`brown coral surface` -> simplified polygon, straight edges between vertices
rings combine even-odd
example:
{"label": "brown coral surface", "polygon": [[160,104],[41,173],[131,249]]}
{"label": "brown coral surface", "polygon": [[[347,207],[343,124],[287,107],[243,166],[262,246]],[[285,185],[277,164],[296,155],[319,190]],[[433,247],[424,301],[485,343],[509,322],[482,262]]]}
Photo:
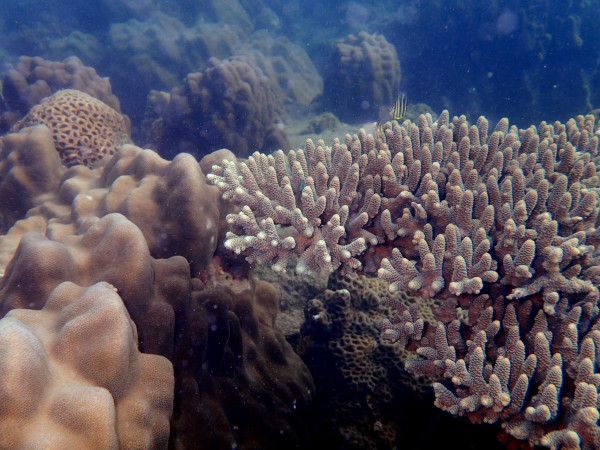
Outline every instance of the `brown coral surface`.
{"label": "brown coral surface", "polygon": [[[4,137],[2,141],[6,159],[0,162],[0,173],[7,173],[0,184],[0,192],[7,193],[0,198],[0,220],[5,230],[12,227],[5,236],[0,236],[0,267],[4,269],[25,230],[33,230],[47,234],[56,240],[72,234],[90,218],[117,212],[125,215],[141,229],[152,255],[159,258],[181,255],[187,258],[195,274],[207,266],[216,248],[220,225],[219,197],[217,189],[206,184],[204,176],[197,161],[190,155],[180,154],[172,161],[163,160],[155,152],[128,145],[122,146],[113,159],[102,167],[92,170],[82,166],[66,169],[60,166],[52,136],[43,124]],[[28,218],[15,224],[16,219],[23,219],[28,208]],[[221,152],[222,157],[232,158],[231,154]],[[42,196],[39,184],[46,189]],[[15,203],[21,207],[14,208]]]}
{"label": "brown coral surface", "polygon": [[46,125],[52,131],[56,148],[59,153],[64,164],[68,167],[79,164],[90,166],[105,156],[114,154],[119,146],[130,142],[130,125],[128,119],[104,103],[85,93],[74,89],[65,89],[43,99],[29,111],[27,115],[12,127],[10,131],[15,132],[27,127],[40,124]]}
{"label": "brown coral surface", "polygon": [[271,86],[260,68],[246,58],[238,56],[221,61],[211,57],[208,66],[204,71],[187,74],[183,84],[174,88],[170,93],[153,91],[149,95],[149,122],[146,140],[164,156],[173,156],[183,150],[201,157],[224,146],[239,156],[244,156],[257,149],[273,150],[288,147],[286,135],[281,125],[278,110],[278,101],[275,97]]}
{"label": "brown coral surface", "polygon": [[[5,137],[1,164],[11,182],[3,186],[8,194],[14,185],[29,195],[31,207],[21,221],[3,212],[9,232],[0,237],[4,263],[0,283],[1,314],[18,318],[29,327],[19,335],[27,344],[38,338],[49,348],[54,345],[50,329],[61,338],[65,326],[74,354],[63,349],[55,359],[50,349],[34,366],[23,367],[21,355],[26,351],[13,340],[0,347],[15,365],[5,374],[11,378],[2,384],[1,394],[12,390],[1,404],[0,427],[14,446],[55,445],[45,438],[49,430],[56,431],[56,444],[75,447],[110,446],[165,448],[168,438],[173,446],[192,448],[202,441],[207,447],[268,448],[294,447],[307,440],[307,428],[301,415],[311,402],[315,390],[310,372],[274,325],[279,301],[272,285],[245,281],[239,289],[213,258],[221,225],[218,190],[206,184],[199,164],[191,155],[179,154],[174,161],[165,161],[154,152],[126,145],[101,166],[91,169],[80,165],[66,170],[59,162],[50,131],[44,124]],[[31,403],[38,407],[34,423],[43,424],[33,433],[23,432]],[[95,395],[93,404],[74,403],[73,391]],[[39,367],[47,371],[28,375],[34,386],[20,387],[22,373]],[[85,408],[78,422],[56,409]],[[30,182],[41,167],[55,168],[38,184]],[[28,388],[25,407],[16,390]],[[43,317],[52,310],[48,320],[30,320],[25,317]],[[218,159],[234,157],[227,151],[220,151]],[[91,298],[106,299],[106,305],[93,303]],[[190,272],[201,275],[203,280],[190,278]],[[10,208],[10,202],[2,202],[2,208]],[[87,416],[97,418],[90,426]],[[63,359],[75,368],[70,372]],[[68,398],[55,400],[55,393]],[[129,340],[117,345],[123,335]],[[144,361],[162,361],[158,366]],[[167,421],[175,404],[169,428]],[[20,441],[24,435],[33,441]]]}
{"label": "brown coral surface", "polygon": [[4,76],[2,82],[2,97],[6,104],[5,111],[0,110],[0,132],[5,132],[18,120],[22,118],[29,110],[43,99],[62,89],[73,89],[84,92],[104,103],[120,113],[120,101],[112,92],[111,84],[107,78],[100,77],[92,67],[84,66],[80,59],[74,56],[69,57],[61,62],[46,60],[40,57],[21,56],[13,69],[9,70]]}
{"label": "brown coral surface", "polygon": [[344,121],[372,120],[378,117],[382,107],[386,111],[399,94],[398,90],[400,85],[401,75],[400,63],[396,49],[383,35],[375,33],[371,34],[363,31],[355,35],[350,35],[338,41],[325,67],[324,82],[324,97],[322,101],[326,109],[333,112]]}
{"label": "brown coral surface", "polygon": [[173,367],[165,357],[140,353],[137,348],[138,338],[136,328],[114,287],[103,281],[86,288],[65,281],[51,291],[48,298],[35,299],[46,303],[41,310],[13,309],[0,322],[0,400],[2,404],[0,415],[0,440],[3,448],[160,448],[166,446],[170,432],[169,421],[173,406],[174,388]]}

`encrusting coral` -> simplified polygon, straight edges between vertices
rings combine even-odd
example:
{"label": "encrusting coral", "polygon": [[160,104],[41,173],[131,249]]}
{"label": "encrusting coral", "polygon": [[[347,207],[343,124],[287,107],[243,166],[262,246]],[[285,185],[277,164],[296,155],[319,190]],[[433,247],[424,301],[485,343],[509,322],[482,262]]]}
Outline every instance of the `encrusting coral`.
{"label": "encrusting coral", "polygon": [[[329,277],[327,288],[321,294],[307,302],[304,311],[306,320],[302,326],[299,351],[313,373],[320,394],[315,398],[315,427],[322,447],[368,449],[396,448],[400,442],[406,448],[437,448],[449,442],[464,440],[475,448],[495,448],[493,427],[470,427],[466,421],[459,422],[435,408],[432,401],[433,393],[429,386],[432,380],[428,377],[414,377],[404,369],[407,360],[420,359],[415,351],[381,339],[378,324],[395,310],[381,300],[389,295],[387,282],[377,278],[332,272]],[[432,310],[440,306],[439,301],[414,297],[400,291],[391,297],[412,311],[419,304],[417,313],[422,321],[437,326]],[[425,429],[436,429],[434,434]]]}
{"label": "encrusting coral", "polygon": [[[376,139],[364,132],[346,138],[344,145],[336,139],[331,147],[309,141],[304,150],[267,156],[257,153],[237,165],[228,161],[216,166],[208,177],[241,211],[228,217],[234,231],[229,233],[225,246],[255,262],[283,270],[294,253],[300,256],[296,271],[314,270],[375,271],[390,284],[390,292],[402,291],[443,300],[437,327],[422,326],[414,312],[398,306],[398,319],[382,324],[384,338],[414,345],[425,360],[407,365],[410,371],[452,381],[453,390],[440,383],[435,384],[438,406],[456,414],[467,415],[474,421],[505,421],[508,434],[536,445],[562,446],[580,439],[583,445],[595,445],[597,429],[589,408],[597,408],[596,341],[599,263],[596,250],[599,205],[598,144],[600,133],[593,115],[519,130],[503,118],[490,134],[488,121],[482,117],[472,126],[462,116],[451,119],[445,110],[435,123],[429,114],[420,116],[417,122],[388,123]],[[454,307],[460,307],[462,323]]]}

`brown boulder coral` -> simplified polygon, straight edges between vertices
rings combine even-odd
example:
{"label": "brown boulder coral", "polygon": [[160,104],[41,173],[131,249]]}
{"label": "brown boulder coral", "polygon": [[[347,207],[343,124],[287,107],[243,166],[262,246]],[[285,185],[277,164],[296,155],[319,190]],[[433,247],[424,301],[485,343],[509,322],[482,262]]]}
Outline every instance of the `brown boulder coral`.
{"label": "brown boulder coral", "polygon": [[6,105],[5,109],[0,117],[0,132],[4,132],[44,98],[62,89],[74,89],[84,92],[101,101],[120,113],[120,101],[112,92],[111,84],[107,78],[100,77],[92,67],[84,66],[80,59],[72,55],[61,62],[46,60],[40,57],[21,56],[14,68],[10,70],[4,75],[2,83],[2,95]]}
{"label": "brown boulder coral", "polygon": [[178,448],[257,448],[266,449],[301,448],[308,440],[308,428],[301,416],[310,404],[316,390],[310,372],[279,330],[274,325],[278,309],[277,295],[272,285],[260,281],[244,288],[229,288],[225,285],[204,286],[194,279],[189,309],[179,331],[182,339],[174,358],[177,383],[176,388],[181,394],[176,402],[173,421],[177,430],[173,437]]}
{"label": "brown boulder coral", "polygon": [[39,202],[39,198],[50,192],[54,192],[58,188],[64,168],[61,163],[60,157],[55,149],[51,132],[47,127],[43,125],[29,128],[22,132],[9,134],[0,139],[0,233],[4,233],[33,206]]}
{"label": "brown boulder coral", "polygon": [[[0,239],[4,259],[12,258],[0,280],[0,315],[18,308],[43,309],[47,298],[66,281],[85,287],[104,281],[115,287],[137,328],[140,351],[167,356],[172,361],[176,381],[175,394],[176,413],[171,424],[171,443],[191,447],[200,442],[215,448],[225,443],[241,448],[293,447],[307,439],[307,428],[300,414],[311,403],[314,387],[309,371],[274,325],[278,302],[274,289],[267,283],[246,283],[243,288],[233,288],[235,283],[223,273],[223,268],[214,264],[207,270],[215,249],[220,222],[217,188],[206,185],[199,163],[191,155],[180,154],[172,162],[163,160],[154,152],[125,144],[106,165],[94,169],[78,166],[57,171],[58,187],[45,195],[32,197],[35,206]],[[35,130],[42,159],[47,152],[58,158],[47,126],[39,126],[19,131],[13,151],[18,155],[25,136]],[[190,263],[203,273],[203,281],[190,279]],[[234,160],[230,152],[221,150],[214,158]],[[139,223],[140,228],[122,215],[112,211],[123,212]],[[103,439],[110,439],[109,429],[99,430]],[[2,404],[9,408],[17,407],[12,400]],[[4,385],[11,388],[21,380],[13,380]],[[181,257],[181,252],[189,256],[190,262]],[[158,254],[171,257],[156,260]],[[22,170],[26,174],[29,167],[23,164]],[[76,440],[83,448],[87,442]],[[94,341],[82,347],[94,347]],[[220,275],[221,285],[214,281]]]}
{"label": "brown boulder coral", "polygon": [[166,259],[155,259],[151,257],[145,239],[137,227],[120,214],[109,214],[100,219],[94,217],[87,220],[76,233],[65,237],[61,242],[49,239],[36,232],[29,232],[24,235],[0,283],[0,312],[4,313],[15,308],[43,308],[45,299],[60,282],[69,281],[86,286],[102,281],[108,282],[117,289],[122,300],[137,326],[142,351],[170,357],[173,351],[174,341],[175,311],[183,308],[187,301],[189,278],[189,268],[185,259],[179,256]]}
{"label": "brown boulder coral", "polygon": [[[163,160],[155,152],[130,145],[123,146],[111,161],[103,167],[91,170],[80,165],[67,170],[57,165],[58,158],[51,135],[43,124],[4,137],[6,159],[0,162],[0,173],[14,174],[0,182],[0,192],[5,193],[0,199],[0,215],[5,223],[5,229],[13,226],[15,220],[24,217],[26,208],[30,208],[28,218],[21,221],[0,238],[0,268],[5,267],[25,230],[33,230],[46,234],[57,240],[72,234],[89,219],[115,212],[123,214],[140,227],[154,257],[163,258],[178,255],[185,256],[196,274],[207,266],[217,246],[220,223],[220,207],[218,189],[208,185],[197,161],[190,155],[180,154],[172,161]],[[50,180],[45,185],[48,189],[42,196],[29,180],[44,180],[37,173],[42,162],[49,168],[43,175]],[[14,211],[11,200],[17,194],[29,199],[28,204]],[[234,158],[229,152],[220,152],[220,158]],[[16,167],[14,161],[21,161]]]}
{"label": "brown boulder coral", "polygon": [[138,351],[136,328],[114,287],[103,281],[86,288],[65,281],[51,291],[47,299],[40,299],[45,305],[41,310],[13,309],[0,322],[0,400],[2,407],[0,414],[0,439],[3,447],[18,448],[131,448],[135,447],[156,448],[166,447],[170,431],[169,422],[173,406],[173,368],[168,360],[160,356],[143,354]]}
{"label": "brown boulder coral", "polygon": [[90,166],[105,156],[114,154],[119,146],[130,142],[130,126],[128,120],[118,112],[104,103],[81,91],[70,89],[65,89],[43,99],[30,110],[28,114],[11,128],[12,133],[33,125],[44,124],[52,131],[56,148],[59,153],[64,164],[68,167],[79,164]]}
{"label": "brown boulder coral", "polygon": [[181,151],[189,152],[197,156],[204,155],[221,148],[227,148],[239,156],[244,156],[257,149],[273,150],[288,147],[287,138],[282,128],[277,110],[278,106],[271,87],[262,71],[249,61],[241,57],[234,57],[221,61],[212,57],[205,71],[188,74],[183,85],[174,88],[171,93],[152,91],[149,96],[146,140],[164,156],[172,156]]}
{"label": "brown boulder coral", "polygon": [[325,69],[323,106],[328,110],[333,112],[343,120],[357,121],[362,120],[377,120],[380,107],[388,108],[397,97],[401,78],[400,62],[394,45],[388,42],[385,37],[379,34],[372,34],[361,32],[356,35],[349,35],[337,43],[330,57]]}
{"label": "brown boulder coral", "polygon": [[[279,448],[306,440],[306,427],[298,414],[310,404],[314,390],[311,374],[274,324],[278,303],[273,286],[260,282],[235,291],[217,283],[213,288],[205,286],[198,280],[190,281],[188,265],[182,256],[159,261],[151,257],[140,230],[120,214],[110,214],[100,219],[90,217],[77,234],[65,236],[60,243],[35,233],[26,233],[0,284],[0,300],[5,311],[16,307],[43,308],[47,297],[65,280],[87,286],[104,280],[116,288],[139,331],[139,346],[143,351],[167,356],[173,363],[176,382],[175,393],[176,412],[172,423],[171,438],[175,444],[191,447],[199,442],[218,447],[224,442],[243,448]],[[16,404],[12,400],[4,404],[12,408]],[[93,341],[81,346],[94,348]]]}

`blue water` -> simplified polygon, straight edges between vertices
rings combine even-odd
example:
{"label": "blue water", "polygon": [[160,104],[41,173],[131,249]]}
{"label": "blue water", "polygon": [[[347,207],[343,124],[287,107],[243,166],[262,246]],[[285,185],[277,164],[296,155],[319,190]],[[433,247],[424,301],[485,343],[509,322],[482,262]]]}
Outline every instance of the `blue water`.
{"label": "blue water", "polygon": [[[240,43],[260,29],[266,29],[274,36],[286,36],[308,54],[322,76],[335,41],[358,31],[382,34],[396,49],[401,64],[401,80],[398,88],[407,93],[410,104],[425,103],[436,113],[447,107],[452,114],[466,114],[471,120],[482,114],[493,120],[503,116],[523,127],[543,121],[566,120],[574,115],[587,113],[600,106],[600,1],[500,1],[496,2],[424,0],[402,1],[333,1],[311,2],[274,0],[258,2],[248,0],[232,3],[247,15],[249,23],[243,25],[237,12],[229,14],[219,2],[140,0],[71,1],[61,0],[50,2],[30,0],[17,2],[13,0],[5,3],[0,11],[0,59],[6,68],[20,55],[38,56],[57,61],[74,54],[112,81],[114,93],[120,98],[124,112],[130,115],[135,125],[142,121],[145,98],[150,89],[168,90],[188,73],[206,65],[207,53],[190,56],[190,36],[175,33],[168,36],[173,48],[182,47],[184,54],[174,57],[156,54],[169,52],[168,48],[161,49],[160,36],[140,42],[137,47],[120,48],[111,33],[116,25],[134,19],[143,24],[155,10],[176,18],[189,29],[199,22],[242,27]],[[154,55],[153,59],[170,77],[141,80],[139,73],[132,72],[128,63],[134,54],[139,57],[145,53]],[[81,31],[95,46],[72,35],[74,31]],[[315,110],[336,109],[331,105],[319,105]],[[344,111],[344,119],[351,121],[353,111]],[[346,96],[356,95],[346,87]]]}
{"label": "blue water", "polygon": [[[155,148],[168,158],[183,150],[200,156],[225,145],[242,156],[256,150],[269,151],[286,145],[286,138],[277,134],[289,121],[331,112],[343,121],[358,126],[384,118],[399,93],[407,94],[410,115],[430,110],[435,116],[447,108],[451,115],[466,115],[471,124],[482,114],[493,124],[503,116],[522,129],[542,121],[553,122],[600,110],[600,0],[533,0],[525,1],[439,0],[322,1],[280,0],[53,0],[5,0],[0,8],[0,77],[14,67],[21,56],[37,56],[56,62],[73,55],[111,81],[112,92],[119,98],[122,112],[131,118],[133,140],[139,145]],[[247,58],[262,69],[262,82],[272,90],[265,127],[274,129],[254,139],[251,120],[242,113],[235,122],[240,139],[230,141],[210,127],[227,116],[209,113],[223,106],[212,104],[203,110],[203,120],[191,121],[201,108],[175,113],[161,109],[156,92],[181,93],[193,86],[185,79],[190,74],[199,74],[213,66],[210,57],[226,60],[230,57]],[[394,63],[371,66],[366,58],[344,67],[339,42],[350,42],[362,32],[386,42],[385,50],[396,54]],[[151,127],[163,119],[160,139],[153,136]],[[212,99],[221,98],[217,82],[212,85]],[[234,106],[234,116],[246,99],[240,97]],[[10,106],[0,103],[0,113],[10,111]]]}

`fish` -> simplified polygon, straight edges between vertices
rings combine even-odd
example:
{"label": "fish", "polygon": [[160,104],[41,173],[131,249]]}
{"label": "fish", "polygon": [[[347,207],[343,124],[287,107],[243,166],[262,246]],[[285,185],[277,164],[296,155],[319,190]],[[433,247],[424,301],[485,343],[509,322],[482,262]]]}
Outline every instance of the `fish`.
{"label": "fish", "polygon": [[384,127],[383,126],[383,122],[380,120],[378,120],[376,124],[376,134],[378,138],[383,138],[385,135]]}
{"label": "fish", "polygon": [[407,98],[404,93],[400,93],[396,101],[389,110],[389,114],[392,120],[400,120],[404,118],[406,114],[407,106]]}

